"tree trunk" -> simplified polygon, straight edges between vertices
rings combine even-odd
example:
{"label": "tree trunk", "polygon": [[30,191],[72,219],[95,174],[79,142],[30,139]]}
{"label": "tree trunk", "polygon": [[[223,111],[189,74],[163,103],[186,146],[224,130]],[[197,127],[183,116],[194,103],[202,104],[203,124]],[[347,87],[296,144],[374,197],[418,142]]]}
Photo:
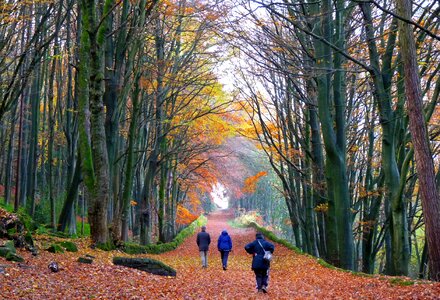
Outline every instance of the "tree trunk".
{"label": "tree trunk", "polygon": [[[409,24],[403,21],[399,21],[399,38],[400,48],[404,70],[404,75],[405,88],[409,118],[409,125],[415,154],[415,158],[419,182],[419,190],[421,195],[429,257],[429,272],[431,280],[440,281],[440,199],[435,180],[435,176],[434,165],[429,143],[426,124],[424,116],[422,95],[418,69],[416,47],[412,29]],[[399,15],[406,19],[411,19],[412,15],[411,1],[407,0],[396,0],[396,6]]]}

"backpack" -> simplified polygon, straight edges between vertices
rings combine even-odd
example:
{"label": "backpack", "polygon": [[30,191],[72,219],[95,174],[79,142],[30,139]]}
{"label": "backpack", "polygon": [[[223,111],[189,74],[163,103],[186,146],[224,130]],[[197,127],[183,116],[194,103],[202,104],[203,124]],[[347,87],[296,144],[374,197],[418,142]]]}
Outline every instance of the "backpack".
{"label": "backpack", "polygon": [[264,253],[263,259],[268,262],[270,262],[272,260],[273,256],[273,255],[270,251],[266,251],[260,242],[259,240],[258,242],[263,249]]}

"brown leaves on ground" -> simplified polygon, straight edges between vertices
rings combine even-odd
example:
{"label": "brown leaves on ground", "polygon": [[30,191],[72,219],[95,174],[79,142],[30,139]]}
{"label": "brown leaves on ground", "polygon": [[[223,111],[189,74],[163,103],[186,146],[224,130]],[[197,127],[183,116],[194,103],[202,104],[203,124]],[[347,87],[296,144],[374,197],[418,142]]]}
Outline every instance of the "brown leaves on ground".
{"label": "brown leaves on ground", "polygon": [[[76,241],[80,249],[77,253],[54,254],[44,251],[35,258],[30,253],[19,251],[26,258],[26,263],[11,263],[0,257],[0,267],[4,269],[4,274],[0,273],[0,299],[440,299],[440,283],[417,283],[411,286],[394,285],[387,277],[368,278],[322,267],[313,258],[296,254],[284,247],[277,244],[270,274],[269,294],[256,294],[254,275],[250,268],[251,258],[244,250],[244,245],[254,239],[254,231],[250,229],[231,229],[226,222],[229,216],[223,212],[214,213],[208,218],[207,231],[211,234],[212,242],[210,250],[207,269],[202,269],[197,247],[195,243],[195,236],[190,238],[176,250],[159,255],[142,255],[161,260],[177,270],[177,278],[161,277],[133,269],[112,265],[112,258],[123,254],[117,251],[107,252],[89,249],[87,240]],[[223,229],[227,229],[233,239],[233,251],[230,256],[228,270],[223,272],[219,253],[216,248],[217,239]],[[88,254],[96,257],[91,265],[78,263],[77,258]],[[47,266],[52,261],[57,261],[61,269],[58,273],[52,273]]]}

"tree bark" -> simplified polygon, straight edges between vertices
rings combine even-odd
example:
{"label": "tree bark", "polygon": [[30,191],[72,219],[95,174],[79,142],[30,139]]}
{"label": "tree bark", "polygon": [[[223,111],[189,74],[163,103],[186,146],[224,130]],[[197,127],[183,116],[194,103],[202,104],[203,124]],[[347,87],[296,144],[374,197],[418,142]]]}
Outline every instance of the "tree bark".
{"label": "tree bark", "polygon": [[[415,154],[415,158],[419,182],[419,189],[422,200],[422,204],[425,221],[425,227],[429,258],[428,262],[429,266],[429,273],[432,280],[440,281],[440,199],[435,180],[435,176],[434,165],[429,143],[427,128],[424,116],[422,94],[418,69],[416,47],[412,29],[408,23],[399,20],[399,38],[400,48],[404,70],[404,75],[405,88],[409,118],[409,125]],[[411,0],[396,0],[397,14],[407,19],[411,19],[412,15]]]}

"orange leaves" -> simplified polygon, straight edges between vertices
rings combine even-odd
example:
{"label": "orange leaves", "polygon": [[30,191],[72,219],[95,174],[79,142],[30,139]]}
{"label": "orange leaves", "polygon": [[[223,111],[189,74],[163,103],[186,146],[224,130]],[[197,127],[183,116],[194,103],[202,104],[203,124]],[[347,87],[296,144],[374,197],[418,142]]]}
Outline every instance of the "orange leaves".
{"label": "orange leaves", "polygon": [[246,178],[244,181],[244,186],[242,190],[245,193],[251,194],[255,192],[256,188],[256,186],[260,178],[267,175],[267,172],[263,171],[260,172],[259,171],[256,175]]}
{"label": "orange leaves", "polygon": [[[89,299],[93,298],[102,299],[437,299],[440,294],[440,283],[417,282],[410,286],[398,285],[409,281],[405,277],[368,276],[359,276],[352,273],[323,267],[317,263],[317,259],[307,255],[300,255],[279,244],[275,244],[275,258],[271,265],[269,285],[269,295],[257,294],[255,288],[255,276],[251,268],[252,257],[245,252],[244,246],[255,239],[255,231],[247,229],[230,228],[226,221],[234,216],[216,212],[208,217],[207,230],[211,235],[211,246],[208,255],[209,267],[202,270],[195,235],[191,236],[175,250],[158,255],[144,254],[136,257],[151,257],[164,262],[177,270],[177,278],[169,278],[150,274],[134,269],[112,265],[112,257],[122,255],[119,250],[108,252],[96,249],[89,249],[90,241],[83,239],[74,239],[80,250],[76,253],[53,254],[43,250],[35,258],[27,251],[17,250],[25,259],[26,263],[14,264],[1,257],[0,261],[3,271],[0,275],[0,294],[3,299]],[[229,257],[227,272],[222,270],[220,256],[216,250],[217,237],[223,229],[227,229],[233,241],[233,251]],[[77,262],[77,257],[92,254],[95,258],[92,264],[82,264]],[[46,267],[50,261],[55,261],[63,268],[57,273],[53,273]],[[39,236],[35,242],[40,246],[48,241],[48,237]],[[182,215],[189,218],[190,214],[183,209]]]}
{"label": "orange leaves", "polygon": [[193,214],[186,208],[178,204],[177,207],[177,212],[176,223],[182,225],[187,225],[191,223],[197,219],[197,216]]}

